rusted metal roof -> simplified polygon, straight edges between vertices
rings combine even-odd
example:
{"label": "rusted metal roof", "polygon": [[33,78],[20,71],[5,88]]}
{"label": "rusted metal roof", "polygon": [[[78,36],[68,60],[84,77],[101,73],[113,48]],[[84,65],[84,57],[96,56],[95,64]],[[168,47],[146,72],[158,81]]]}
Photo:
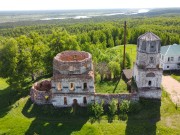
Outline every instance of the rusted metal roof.
{"label": "rusted metal roof", "polygon": [[59,61],[66,62],[77,62],[81,61],[82,62],[83,61],[91,58],[91,54],[87,52],[83,51],[75,51],[71,50],[73,51],[64,51],[56,55],[54,58],[55,59]]}
{"label": "rusted metal roof", "polygon": [[124,76],[125,74],[126,79],[130,80],[132,78],[133,70],[131,69],[124,69],[123,72]]}

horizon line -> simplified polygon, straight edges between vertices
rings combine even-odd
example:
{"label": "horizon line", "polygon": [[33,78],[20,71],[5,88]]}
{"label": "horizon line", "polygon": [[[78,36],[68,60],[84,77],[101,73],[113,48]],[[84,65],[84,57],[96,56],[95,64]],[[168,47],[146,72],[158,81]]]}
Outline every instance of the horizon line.
{"label": "horizon line", "polygon": [[80,9],[82,8],[76,9],[77,8],[73,9],[27,9],[29,10],[24,9],[12,10],[0,10],[0,12],[11,11],[63,11],[66,10],[66,11],[70,10],[68,11],[73,10],[111,10],[126,9],[180,9],[180,7],[159,7],[145,8],[138,8],[134,7],[136,8],[96,8],[98,9],[93,8],[89,8],[89,9],[84,8]]}

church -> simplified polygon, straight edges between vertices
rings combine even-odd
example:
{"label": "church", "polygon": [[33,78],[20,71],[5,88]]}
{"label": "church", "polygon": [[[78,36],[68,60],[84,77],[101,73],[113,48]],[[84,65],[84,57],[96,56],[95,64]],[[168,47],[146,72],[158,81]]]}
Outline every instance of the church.
{"label": "church", "polygon": [[116,99],[120,103],[123,99],[137,101],[141,98],[154,99],[161,100],[161,89],[162,69],[160,66],[160,54],[161,42],[159,37],[151,32],[148,32],[138,37],[137,42],[137,55],[133,70],[132,77],[137,86],[136,92],[125,93],[111,94],[101,94],[95,92],[94,77],[94,72],[92,58],[91,54],[87,52],[81,51],[65,51],[58,54],[54,57],[53,64],[53,77],[49,80],[45,80],[40,82],[36,82],[32,87],[30,93],[31,99],[34,103],[39,104],[51,104],[56,107],[69,107],[75,104],[82,106],[87,106],[87,104],[97,102],[99,103],[103,101],[107,105],[112,99]]}
{"label": "church", "polygon": [[139,97],[145,98],[160,99],[161,99],[161,83],[163,70],[162,69],[160,66],[160,51],[161,45],[160,38],[156,35],[150,32],[148,32],[138,37],[137,42],[137,53],[136,62],[134,66],[133,73],[133,77],[137,85],[139,94]]}

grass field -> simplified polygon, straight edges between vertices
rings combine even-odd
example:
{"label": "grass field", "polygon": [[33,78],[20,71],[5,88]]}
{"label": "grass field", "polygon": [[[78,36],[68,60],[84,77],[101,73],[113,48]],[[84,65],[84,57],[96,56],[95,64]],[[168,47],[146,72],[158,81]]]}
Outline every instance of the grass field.
{"label": "grass field", "polygon": [[180,71],[175,71],[177,72],[173,72],[171,75],[173,78],[180,82]]}
{"label": "grass field", "polygon": [[[137,61],[136,60],[136,45],[134,44],[127,44],[126,47],[126,53],[128,53],[130,57],[131,61],[131,69],[133,66],[133,62]],[[121,46],[117,46],[110,49],[115,49],[120,51],[118,52],[122,55],[123,55],[124,47],[123,45],[119,45]]]}
{"label": "grass field", "polygon": [[[19,98],[19,93],[13,92],[10,96],[7,90],[7,85],[4,79],[0,79],[1,88],[0,95],[0,134],[21,135],[38,135],[36,134],[43,135],[71,135],[69,134],[78,135],[132,135],[143,135],[141,134],[150,135],[176,135],[180,134],[180,109],[176,110],[175,106],[170,100],[167,94],[163,91],[161,106],[155,102],[150,104],[145,104],[141,111],[135,114],[128,114],[128,119],[124,121],[118,119],[117,115],[112,123],[108,123],[107,115],[103,115],[103,116],[100,122],[96,121],[97,122],[91,124],[91,122],[86,114],[72,115],[70,110],[57,110],[57,113],[53,113],[50,109],[45,106],[39,106],[35,105],[29,100],[29,96]],[[9,96],[11,97],[10,100],[12,101],[10,106],[8,103]]]}
{"label": "grass field", "polygon": [[128,92],[127,88],[127,84],[124,82],[125,81],[121,79],[120,82],[116,81],[106,81],[100,82],[95,84],[95,89],[97,93],[126,93]]}

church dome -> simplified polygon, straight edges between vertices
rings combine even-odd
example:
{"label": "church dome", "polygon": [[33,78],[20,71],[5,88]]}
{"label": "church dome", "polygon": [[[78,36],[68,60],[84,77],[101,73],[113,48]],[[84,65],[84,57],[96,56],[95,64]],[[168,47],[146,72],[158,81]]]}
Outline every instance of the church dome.
{"label": "church dome", "polygon": [[158,36],[151,32],[146,32],[146,33],[138,37],[139,40],[152,41],[156,41],[161,39],[158,37]]}

